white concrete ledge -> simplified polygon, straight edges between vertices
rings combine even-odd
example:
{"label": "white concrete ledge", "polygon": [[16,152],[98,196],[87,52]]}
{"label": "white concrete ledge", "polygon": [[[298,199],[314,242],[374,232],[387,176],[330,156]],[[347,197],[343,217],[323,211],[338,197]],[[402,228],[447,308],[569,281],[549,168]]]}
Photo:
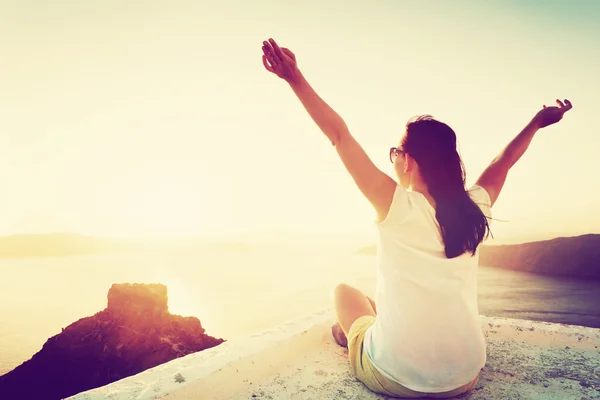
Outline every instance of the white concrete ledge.
{"label": "white concrete ledge", "polygon": [[[106,386],[72,396],[69,400],[137,400],[162,399],[183,400],[194,399],[375,399],[384,397],[373,394],[352,376],[347,358],[347,350],[336,345],[331,338],[330,328],[335,316],[329,311],[324,311],[290,322],[277,328],[225,343],[216,347],[175,360]],[[600,399],[600,329],[530,321],[481,316],[488,347],[488,360],[476,388],[468,398],[472,399],[518,398],[529,399]]]}

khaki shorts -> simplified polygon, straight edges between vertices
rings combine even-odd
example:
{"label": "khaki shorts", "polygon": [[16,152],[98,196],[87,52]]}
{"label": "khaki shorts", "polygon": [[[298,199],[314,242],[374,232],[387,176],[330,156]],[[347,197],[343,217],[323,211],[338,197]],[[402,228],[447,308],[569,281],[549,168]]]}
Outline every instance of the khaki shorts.
{"label": "khaki shorts", "polygon": [[373,366],[364,349],[363,343],[365,334],[367,330],[376,320],[374,316],[362,316],[355,321],[350,328],[348,336],[348,341],[349,357],[352,370],[356,378],[367,386],[371,391],[382,394],[395,397],[410,398],[430,397],[433,398],[451,398],[466,393],[474,388],[478,381],[478,375],[469,383],[451,391],[436,393],[427,393],[414,391],[386,378]]}

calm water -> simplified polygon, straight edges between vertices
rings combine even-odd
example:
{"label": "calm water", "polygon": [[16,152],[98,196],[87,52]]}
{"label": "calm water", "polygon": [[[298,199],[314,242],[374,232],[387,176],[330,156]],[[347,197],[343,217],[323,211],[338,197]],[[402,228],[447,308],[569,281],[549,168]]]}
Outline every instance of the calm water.
{"label": "calm water", "polygon": [[[162,282],[168,286],[170,311],[174,313],[197,316],[210,335],[227,339],[275,326],[289,319],[329,307],[331,289],[339,282],[349,283],[372,295],[374,288],[374,257],[341,252],[258,249],[233,251],[216,250],[199,253],[160,254],[156,253],[103,255],[17,260],[0,260],[0,374],[7,372],[29,358],[41,348],[45,341],[79,318],[90,316],[106,307],[106,295],[112,283],[127,282]],[[551,321],[596,327],[600,327],[600,282],[545,277],[490,268],[479,268],[479,301],[481,313],[485,315]]]}

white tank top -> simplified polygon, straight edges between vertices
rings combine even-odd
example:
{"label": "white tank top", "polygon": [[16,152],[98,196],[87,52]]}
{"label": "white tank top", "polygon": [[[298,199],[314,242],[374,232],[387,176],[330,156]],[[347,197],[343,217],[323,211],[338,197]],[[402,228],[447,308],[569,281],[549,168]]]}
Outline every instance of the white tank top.
{"label": "white tank top", "polygon": [[[366,331],[364,343],[366,353],[373,364],[384,376],[412,390],[423,392],[442,392],[452,390],[466,384],[475,378],[486,362],[486,345],[480,321],[477,298],[477,272],[479,253],[472,257],[469,252],[452,259],[446,258],[439,225],[435,216],[435,210],[421,193],[408,191],[398,184],[386,219],[378,225],[379,238],[377,256],[377,284],[375,298],[377,309],[376,323]],[[491,216],[489,195],[484,188],[475,185],[469,191],[471,197],[487,217]]]}

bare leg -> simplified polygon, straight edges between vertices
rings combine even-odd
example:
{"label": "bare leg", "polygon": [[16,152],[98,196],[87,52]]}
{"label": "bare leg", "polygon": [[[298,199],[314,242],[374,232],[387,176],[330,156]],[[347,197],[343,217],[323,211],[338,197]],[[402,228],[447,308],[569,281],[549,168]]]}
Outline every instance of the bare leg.
{"label": "bare leg", "polygon": [[377,313],[375,301],[369,297],[367,296],[366,296],[370,303],[372,308],[376,315],[376,313]]}
{"label": "bare leg", "polygon": [[347,347],[347,334],[353,322],[361,316],[369,315],[376,316],[376,310],[375,302],[364,294],[359,290],[351,286],[344,284],[339,284],[334,291],[334,304],[338,322],[332,326],[332,334],[337,343],[343,347]]}

